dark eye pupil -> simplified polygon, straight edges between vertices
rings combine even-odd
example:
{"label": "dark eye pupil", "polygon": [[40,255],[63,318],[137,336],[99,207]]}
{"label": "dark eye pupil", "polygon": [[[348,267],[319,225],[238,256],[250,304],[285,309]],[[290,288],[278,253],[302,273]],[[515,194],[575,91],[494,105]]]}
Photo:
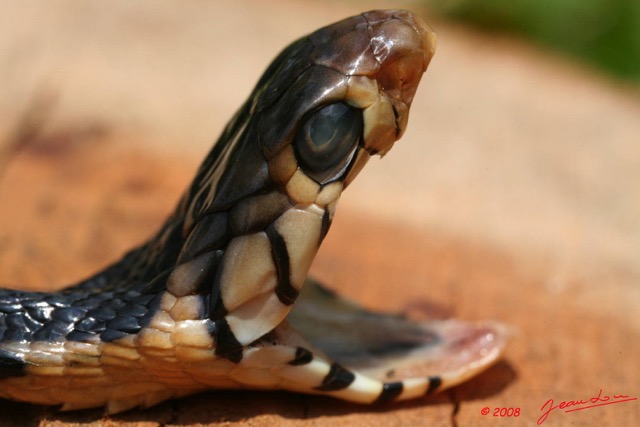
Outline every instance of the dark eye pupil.
{"label": "dark eye pupil", "polygon": [[337,179],[343,174],[353,156],[362,132],[363,122],[360,110],[350,107],[343,103],[335,103],[324,107],[311,115],[298,131],[294,143],[300,165],[308,175],[321,184]]}
{"label": "dark eye pupil", "polygon": [[329,144],[334,140],[339,129],[337,129],[336,124],[344,124],[350,119],[344,116],[349,114],[349,109],[342,104],[333,104],[321,110],[308,121],[309,136],[312,143],[313,144],[320,149],[327,144]]}

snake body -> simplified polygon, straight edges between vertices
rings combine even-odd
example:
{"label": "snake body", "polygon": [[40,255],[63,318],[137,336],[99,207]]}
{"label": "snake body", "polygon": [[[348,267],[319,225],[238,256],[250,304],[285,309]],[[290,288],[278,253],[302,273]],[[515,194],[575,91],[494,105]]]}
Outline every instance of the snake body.
{"label": "snake body", "polygon": [[329,25],[289,45],[269,66],[246,101],[222,133],[168,220],[155,236],[91,278],[55,293],[0,290],[0,397],[57,406],[65,410],[104,406],[112,413],[212,388],[284,389],[299,392],[325,394],[362,403],[413,398],[459,383],[495,361],[502,349],[497,330],[488,325],[466,326],[450,323],[417,324],[400,317],[369,312],[342,299],[305,276],[332,221],[340,195],[372,155],[385,154],[405,130],[409,108],[422,75],[434,51],[434,35],[420,19],[405,11],[373,11]]}

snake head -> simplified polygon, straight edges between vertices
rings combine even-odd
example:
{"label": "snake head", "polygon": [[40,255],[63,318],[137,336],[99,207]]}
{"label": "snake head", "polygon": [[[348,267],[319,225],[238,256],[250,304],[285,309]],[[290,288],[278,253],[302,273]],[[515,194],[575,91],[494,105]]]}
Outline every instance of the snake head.
{"label": "snake head", "polygon": [[279,54],[262,75],[248,100],[229,123],[212,151],[201,167],[183,206],[186,211],[185,230],[190,230],[200,217],[212,211],[227,209],[240,199],[274,185],[283,186],[291,199],[302,204],[315,203],[332,211],[340,193],[352,181],[373,154],[385,155],[406,130],[410,106],[421,78],[435,52],[435,34],[421,19],[406,11],[386,10],[363,13],[322,28],[292,43]]}
{"label": "snake head", "polygon": [[[410,106],[421,78],[435,51],[435,34],[418,18],[408,12],[391,10],[368,12],[320,29],[293,44],[283,51],[265,73],[257,86],[254,111],[262,115],[260,132],[264,155],[271,160],[279,154],[285,158],[274,161],[275,166],[296,164],[308,176],[321,185],[338,180],[349,184],[373,154],[385,155],[406,130]],[[271,174],[276,181],[289,179],[295,168],[291,166],[283,171],[278,169]]]}

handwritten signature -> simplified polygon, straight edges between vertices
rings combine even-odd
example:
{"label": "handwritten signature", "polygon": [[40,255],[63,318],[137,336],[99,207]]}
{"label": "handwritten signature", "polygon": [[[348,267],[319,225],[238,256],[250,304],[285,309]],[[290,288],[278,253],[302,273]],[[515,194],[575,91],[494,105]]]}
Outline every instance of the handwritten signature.
{"label": "handwritten signature", "polygon": [[638,398],[620,394],[616,394],[611,396],[602,394],[602,389],[600,389],[598,395],[584,400],[576,400],[562,401],[556,405],[553,399],[550,399],[544,403],[540,409],[544,413],[537,419],[537,424],[540,425],[544,423],[548,417],[550,413],[558,409],[563,409],[565,413],[588,409],[600,406],[615,404],[637,400]]}

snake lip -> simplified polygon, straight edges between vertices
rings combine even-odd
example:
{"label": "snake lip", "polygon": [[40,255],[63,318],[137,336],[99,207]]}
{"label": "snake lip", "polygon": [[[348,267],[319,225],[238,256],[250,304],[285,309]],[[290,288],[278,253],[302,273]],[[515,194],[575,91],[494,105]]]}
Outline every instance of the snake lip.
{"label": "snake lip", "polygon": [[409,110],[422,76],[435,52],[436,35],[420,18],[408,12],[399,10],[387,10],[385,11],[374,11],[363,14],[369,25],[370,48],[379,66],[374,76],[378,83],[380,95],[386,98],[391,105],[389,121],[393,118],[394,133],[383,141],[376,141],[369,153],[384,155],[392,146],[394,142],[402,136],[407,126]]}

